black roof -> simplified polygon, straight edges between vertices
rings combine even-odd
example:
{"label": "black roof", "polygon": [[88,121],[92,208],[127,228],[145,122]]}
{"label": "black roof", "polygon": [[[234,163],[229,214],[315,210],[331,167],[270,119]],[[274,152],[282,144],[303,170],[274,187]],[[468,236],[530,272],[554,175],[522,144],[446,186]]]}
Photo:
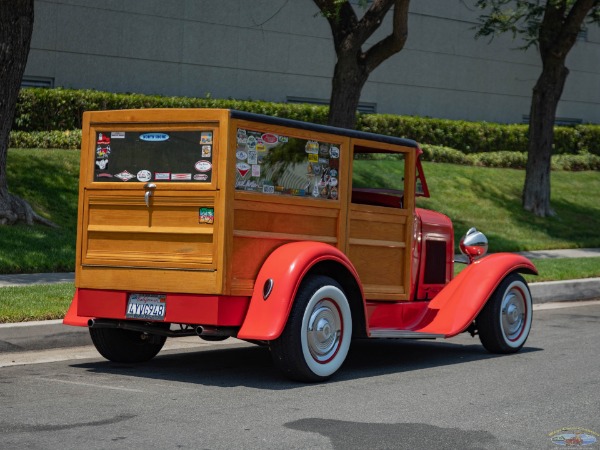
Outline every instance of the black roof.
{"label": "black roof", "polygon": [[259,122],[267,124],[298,128],[305,130],[338,135],[354,138],[369,140],[398,145],[417,148],[418,144],[414,140],[366,132],[324,125],[316,124],[290,119],[270,116],[266,115],[234,110],[229,110],[232,118]]}

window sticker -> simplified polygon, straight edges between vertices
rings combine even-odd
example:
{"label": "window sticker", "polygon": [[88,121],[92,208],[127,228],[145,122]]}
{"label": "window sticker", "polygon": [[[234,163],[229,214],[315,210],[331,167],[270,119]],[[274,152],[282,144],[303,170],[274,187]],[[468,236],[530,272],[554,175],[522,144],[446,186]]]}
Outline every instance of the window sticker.
{"label": "window sticker", "polygon": [[211,183],[213,174],[213,160],[215,149],[212,131],[178,131],[146,130],[141,132],[103,131],[97,133],[95,145],[94,179],[97,181],[117,183],[122,182],[147,182],[151,181]]}
{"label": "window sticker", "polygon": [[340,151],[338,146],[329,143],[243,129],[237,129],[236,176],[235,186],[236,190],[252,191],[273,195],[287,195],[312,198],[338,200],[338,176]]}

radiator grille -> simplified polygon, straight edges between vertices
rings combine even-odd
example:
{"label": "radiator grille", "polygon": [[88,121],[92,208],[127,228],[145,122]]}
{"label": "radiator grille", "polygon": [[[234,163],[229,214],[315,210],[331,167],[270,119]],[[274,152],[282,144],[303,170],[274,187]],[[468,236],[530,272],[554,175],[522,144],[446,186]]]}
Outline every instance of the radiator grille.
{"label": "radiator grille", "polygon": [[446,241],[428,240],[426,242],[426,257],[425,266],[424,283],[429,284],[445,284],[446,266]]}

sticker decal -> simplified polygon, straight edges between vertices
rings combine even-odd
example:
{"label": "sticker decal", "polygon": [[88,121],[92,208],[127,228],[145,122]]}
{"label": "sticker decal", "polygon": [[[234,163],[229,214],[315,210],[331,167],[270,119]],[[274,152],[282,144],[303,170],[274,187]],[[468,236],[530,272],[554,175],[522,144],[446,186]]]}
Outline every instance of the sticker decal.
{"label": "sticker decal", "polygon": [[100,159],[101,158],[108,158],[111,152],[111,150],[110,146],[103,147],[99,146],[98,146],[96,150],[96,158]]}
{"label": "sticker decal", "polygon": [[100,170],[104,170],[107,168],[108,164],[108,158],[103,158],[105,159],[100,159],[96,160],[96,164]]}
{"label": "sticker decal", "polygon": [[254,177],[260,177],[261,175],[261,166],[259,165],[252,165],[251,168],[251,176]]}
{"label": "sticker decal", "polygon": [[212,155],[212,146],[210,145],[203,145],[202,148],[202,157],[205,158],[210,158]]}
{"label": "sticker decal", "polygon": [[339,159],[340,153],[340,151],[338,147],[331,146],[329,153],[331,158],[335,159]]}
{"label": "sticker decal", "polygon": [[307,141],[305,148],[306,153],[313,154],[317,154],[318,156],[319,150],[319,145],[317,141]]}
{"label": "sticker decal", "polygon": [[110,139],[106,134],[100,133],[99,132],[97,143],[99,145],[109,145],[110,143]]}
{"label": "sticker decal", "polygon": [[199,172],[207,172],[211,170],[212,168],[212,163],[206,160],[201,160],[197,162],[196,163],[194,167]]}
{"label": "sticker decal", "polygon": [[261,136],[261,138],[265,144],[274,144],[278,142],[278,136],[275,135],[270,133],[266,133]]}
{"label": "sticker decal", "polygon": [[192,176],[195,181],[207,181],[208,179],[208,175],[206,174],[196,174]]}
{"label": "sticker decal", "polygon": [[172,173],[171,176],[171,180],[174,181],[187,181],[192,179],[192,174],[190,173]]}
{"label": "sticker decal", "polygon": [[142,182],[146,182],[151,180],[152,179],[152,175],[150,171],[146,170],[139,170],[137,174],[137,179]]}
{"label": "sticker decal", "polygon": [[236,164],[236,168],[241,177],[245,177],[248,172],[250,171],[250,165],[242,162],[243,163],[238,163]]}
{"label": "sticker decal", "polygon": [[95,176],[97,176],[97,178],[113,178],[113,175],[109,173],[99,173]]}
{"label": "sticker decal", "polygon": [[199,223],[202,224],[213,224],[214,222],[214,208],[211,208],[203,207],[199,209]]}
{"label": "sticker decal", "polygon": [[131,179],[136,177],[130,173],[126,170],[114,175],[117,178],[125,182],[130,180]]}
{"label": "sticker decal", "polygon": [[251,150],[247,152],[248,158],[248,164],[257,164],[258,162],[258,152],[255,150]]}
{"label": "sticker decal", "polygon": [[337,200],[338,196],[338,192],[337,187],[332,187],[330,191],[330,198],[334,200]]}
{"label": "sticker decal", "polygon": [[247,145],[248,150],[256,150],[256,146],[257,142],[256,138],[253,135],[249,135],[251,136],[248,136],[246,145]]}
{"label": "sticker decal", "polygon": [[201,134],[200,144],[212,144],[212,132],[210,131],[202,131]]}
{"label": "sticker decal", "polygon": [[163,180],[162,181],[170,180],[170,175],[172,175],[168,172],[159,172],[155,173],[155,180],[159,181]]}
{"label": "sticker decal", "polygon": [[124,139],[126,136],[125,132],[111,132],[111,138],[114,139]]}
{"label": "sticker decal", "polygon": [[160,142],[164,141],[169,140],[169,135],[165,133],[145,133],[141,135],[140,134],[140,139],[144,141],[151,142]]}
{"label": "sticker decal", "polygon": [[240,160],[244,161],[248,159],[248,154],[247,152],[242,150],[238,150],[236,153],[236,157],[239,161]]}

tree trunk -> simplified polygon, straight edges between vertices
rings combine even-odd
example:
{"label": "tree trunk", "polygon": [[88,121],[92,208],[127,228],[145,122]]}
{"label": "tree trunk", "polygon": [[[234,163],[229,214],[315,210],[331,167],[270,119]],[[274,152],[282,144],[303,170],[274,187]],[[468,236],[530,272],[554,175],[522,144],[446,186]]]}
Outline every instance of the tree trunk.
{"label": "tree trunk", "polygon": [[[359,20],[350,2],[335,0],[313,0],[330,24],[337,59],[332,80],[332,88],[330,100],[329,125],[353,129],[356,123],[356,112],[362,89],[372,71],[388,58],[402,50],[408,35],[408,12],[410,0],[372,0],[363,17]],[[379,28],[386,15],[393,5],[392,30],[390,34],[372,45],[367,51],[362,50],[366,42]]]}
{"label": "tree trunk", "polygon": [[37,215],[27,202],[8,192],[7,174],[6,170],[9,135],[12,126],[20,85],[27,60],[33,28],[34,14],[34,0],[0,0],[0,225],[11,224],[22,222],[30,225],[37,222],[47,225],[55,225],[49,221]]}
{"label": "tree trunk", "polygon": [[522,202],[524,209],[532,212],[537,216],[543,217],[556,215],[550,204],[551,185],[550,181],[554,126],[557,106],[561,96],[567,76],[569,72],[562,59],[553,61],[545,64],[542,72],[533,90],[530,116],[529,133],[528,156]]}
{"label": "tree trunk", "polygon": [[340,55],[335,66],[332,82],[332,86],[328,124],[333,126],[354,129],[356,124],[356,113],[359,102],[362,89],[368,78],[368,72],[357,63],[358,56],[344,56]]}

